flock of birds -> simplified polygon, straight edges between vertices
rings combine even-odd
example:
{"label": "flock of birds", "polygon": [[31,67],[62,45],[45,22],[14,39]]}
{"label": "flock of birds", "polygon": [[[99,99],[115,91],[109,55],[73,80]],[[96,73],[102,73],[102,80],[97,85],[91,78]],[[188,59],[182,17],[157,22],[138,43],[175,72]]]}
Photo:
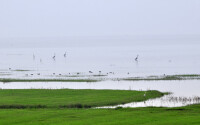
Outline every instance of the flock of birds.
{"label": "flock of birds", "polygon": [[[56,54],[54,52],[54,56],[53,54],[52,58],[54,61],[56,58]],[[138,62],[139,55],[137,55],[135,59],[136,62]],[[67,53],[67,52],[66,51],[63,55],[66,59]],[[35,55],[33,53],[33,59],[35,59]],[[40,59],[40,62],[42,62],[42,59]]]}
{"label": "flock of birds", "polygon": [[[54,52],[54,55],[52,57],[53,60],[56,60],[56,54]],[[67,53],[67,52],[66,51],[63,55],[66,59]],[[33,54],[33,60],[35,60],[35,54]],[[42,59],[40,59],[40,62],[42,62]]]}
{"label": "flock of birds", "polygon": [[[139,55],[137,55],[135,59],[135,61],[138,61]],[[52,57],[55,61],[56,56],[54,52],[54,56]],[[64,56],[65,57],[66,57],[67,53],[65,51]],[[35,57],[35,56],[34,55],[34,57]]]}
{"label": "flock of birds", "polygon": [[[56,59],[56,55],[55,52],[52,58],[55,60]],[[66,57],[67,56],[67,52],[65,52],[63,56]]]}
{"label": "flock of birds", "polygon": [[[53,60],[56,60],[56,54],[54,52],[54,55],[52,57]],[[135,58],[135,61],[138,62],[139,55],[138,54]],[[67,52],[66,51],[63,55],[65,59],[67,55]],[[114,72],[111,72],[107,73],[107,75],[110,74],[114,74]],[[33,58],[35,61],[35,55],[33,53]],[[89,71],[89,73],[94,73],[91,71]],[[42,59],[40,59],[40,62],[42,62]],[[99,74],[101,74],[101,71],[99,71]],[[40,73],[37,73],[37,75],[40,75]],[[8,69],[11,70],[11,68]],[[129,73],[130,72],[126,73],[129,74]],[[55,73],[52,74],[55,75]],[[25,75],[28,76],[28,74]],[[77,75],[79,74],[78,72]],[[32,75],[34,74],[29,74]],[[58,74],[61,75],[63,74]],[[69,74],[70,76],[70,73]]]}

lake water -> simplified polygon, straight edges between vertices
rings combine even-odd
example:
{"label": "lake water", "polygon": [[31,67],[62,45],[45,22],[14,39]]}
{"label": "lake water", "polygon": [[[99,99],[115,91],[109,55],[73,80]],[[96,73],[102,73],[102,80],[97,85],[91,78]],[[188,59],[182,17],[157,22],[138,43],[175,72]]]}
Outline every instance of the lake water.
{"label": "lake water", "polygon": [[[95,73],[102,71],[102,73],[112,72],[116,73],[114,77],[123,77],[129,72],[133,76],[163,75],[164,74],[200,74],[200,42],[192,42],[194,43],[186,42],[162,42],[164,43],[156,42],[120,42],[122,43],[114,42],[105,42],[100,45],[93,45],[92,42],[85,43],[84,45],[80,44],[80,46],[63,43],[62,42],[54,45],[48,46],[48,42],[45,42],[47,46],[41,45],[43,47],[40,47],[40,43],[34,43],[38,45],[35,48],[30,46],[26,47],[21,46],[16,48],[13,44],[14,47],[0,48],[0,72],[6,72],[10,68],[14,70],[19,69],[33,70],[33,74],[34,73],[40,72],[43,76],[48,75],[54,72],[59,73],[66,74],[70,72],[79,72],[87,74],[89,70]],[[138,63],[134,60],[137,55],[139,55]],[[66,51],[68,53],[65,59],[63,55]],[[53,58],[55,52],[55,61]],[[36,57],[33,60],[33,54]],[[19,72],[15,73],[19,75]]]}
{"label": "lake water", "polygon": [[[154,75],[161,75],[165,74],[169,75],[180,74],[200,74],[200,42],[194,42],[190,41],[182,42],[178,42],[174,41],[166,42],[153,41],[149,42],[134,42],[130,41],[106,42],[102,41],[102,43],[97,45],[90,41],[90,42],[79,43],[77,42],[68,44],[68,42],[60,42],[57,44],[41,43],[41,47],[39,42],[28,45],[21,46],[16,43],[10,44],[5,47],[0,47],[0,78],[56,78],[60,74],[61,76],[70,75],[76,75],[78,72],[81,77],[91,78],[89,71],[91,71],[96,75],[108,75],[101,78],[120,78],[135,77],[139,76],[142,77]],[[42,83],[0,83],[0,88],[5,89],[21,89],[40,88],[59,89],[63,88],[80,89],[100,89],[141,90],[158,90],[164,92],[173,92],[173,95],[165,96],[162,98],[150,100],[145,102],[135,103],[131,103],[123,106],[139,107],[142,106],[181,106],[189,104],[198,103],[194,101],[189,100],[186,102],[181,101],[175,103],[171,101],[171,96],[176,97],[183,97],[192,98],[200,95],[198,89],[200,88],[200,84],[198,80],[187,80],[183,81],[139,81],[135,82],[127,81],[106,81],[94,83],[64,83],[60,82]],[[134,60],[137,55],[139,55],[138,61]],[[29,71],[19,71],[21,70],[31,70]],[[64,57],[65,52],[68,54]],[[51,58],[55,55],[55,59]]]}

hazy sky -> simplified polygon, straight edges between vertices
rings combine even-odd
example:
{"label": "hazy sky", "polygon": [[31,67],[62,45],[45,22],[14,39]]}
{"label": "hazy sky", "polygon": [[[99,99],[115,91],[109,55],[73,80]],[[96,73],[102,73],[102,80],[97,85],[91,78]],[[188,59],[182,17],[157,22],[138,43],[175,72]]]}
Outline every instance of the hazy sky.
{"label": "hazy sky", "polygon": [[55,37],[78,36],[113,36],[120,35],[118,36],[131,35],[178,35],[182,34],[189,35],[200,35],[200,0],[0,0],[0,38],[7,37]]}

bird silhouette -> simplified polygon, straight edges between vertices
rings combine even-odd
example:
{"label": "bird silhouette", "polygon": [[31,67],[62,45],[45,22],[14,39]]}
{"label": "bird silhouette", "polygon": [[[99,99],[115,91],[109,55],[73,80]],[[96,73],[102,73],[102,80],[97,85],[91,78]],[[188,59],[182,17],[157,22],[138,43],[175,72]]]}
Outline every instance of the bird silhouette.
{"label": "bird silhouette", "polygon": [[54,55],[52,58],[55,60],[56,56],[55,57],[55,52]]}
{"label": "bird silhouette", "polygon": [[66,51],[64,54],[64,57],[66,57]]}
{"label": "bird silhouette", "polygon": [[135,61],[139,61],[138,60],[139,55],[137,55],[137,58],[136,56]]}

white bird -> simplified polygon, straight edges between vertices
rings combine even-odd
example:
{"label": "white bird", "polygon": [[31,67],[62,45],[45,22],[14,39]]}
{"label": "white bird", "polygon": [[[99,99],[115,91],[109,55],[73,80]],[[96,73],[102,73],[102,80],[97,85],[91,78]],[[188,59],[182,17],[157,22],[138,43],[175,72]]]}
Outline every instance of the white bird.
{"label": "white bird", "polygon": [[144,97],[146,97],[146,91],[144,94]]}

